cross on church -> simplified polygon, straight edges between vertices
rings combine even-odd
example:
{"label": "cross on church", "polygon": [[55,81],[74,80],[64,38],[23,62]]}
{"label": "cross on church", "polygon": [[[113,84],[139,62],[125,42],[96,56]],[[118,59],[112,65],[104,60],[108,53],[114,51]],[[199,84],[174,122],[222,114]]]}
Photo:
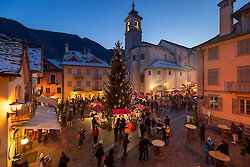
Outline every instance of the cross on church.
{"label": "cross on church", "polygon": [[133,1],[132,6],[132,10],[134,10],[135,5]]}

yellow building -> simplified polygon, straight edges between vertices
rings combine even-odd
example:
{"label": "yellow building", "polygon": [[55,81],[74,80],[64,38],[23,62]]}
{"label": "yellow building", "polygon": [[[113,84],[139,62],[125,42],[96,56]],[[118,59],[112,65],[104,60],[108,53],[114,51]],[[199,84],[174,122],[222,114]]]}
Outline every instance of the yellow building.
{"label": "yellow building", "polygon": [[[200,45],[195,47],[196,50],[200,51],[198,67],[198,85],[199,95],[204,96],[204,107],[202,111],[205,114],[209,109],[213,118],[218,118],[218,122],[235,122],[250,125],[250,2],[235,12],[233,11],[235,0],[223,0],[218,5],[220,9],[220,31],[219,35]],[[239,22],[233,24],[233,19],[235,19]]]}
{"label": "yellow building", "polygon": [[[15,154],[15,150],[20,152],[20,139],[17,135],[17,130],[13,127],[16,125],[16,121],[22,110],[13,110],[10,104],[17,101],[19,103],[25,103],[25,97],[28,97],[31,92],[31,88],[29,88],[31,79],[30,75],[29,64],[28,60],[27,51],[22,44],[21,40],[15,39],[10,38],[0,33],[0,86],[0,104],[1,108],[0,117],[0,166],[6,167],[4,166],[10,167],[11,165],[12,158]],[[16,104],[12,106],[17,107]],[[24,107],[24,105],[17,105]]]}
{"label": "yellow building", "polygon": [[65,54],[63,58],[62,64],[63,70],[63,100],[66,101],[67,99],[78,98],[86,98],[90,99],[94,97],[102,97],[103,95],[104,88],[108,81],[108,74],[110,71],[110,65],[100,59],[89,52],[87,53],[83,53],[79,51],[70,51],[68,46],[66,43],[65,48]]}

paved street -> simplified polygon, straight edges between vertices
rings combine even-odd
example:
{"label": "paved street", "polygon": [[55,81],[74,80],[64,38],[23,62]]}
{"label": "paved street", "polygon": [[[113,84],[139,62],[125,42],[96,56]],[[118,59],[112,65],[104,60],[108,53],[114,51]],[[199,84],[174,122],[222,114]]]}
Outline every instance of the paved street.
{"label": "paved street", "polygon": [[[115,166],[124,167],[136,167],[140,166],[161,167],[165,166],[176,167],[180,167],[184,166],[189,167],[195,167],[206,159],[203,150],[203,145],[198,138],[198,131],[196,134],[196,139],[192,141],[188,140],[186,136],[186,128],[184,127],[185,121],[186,111],[182,111],[170,113],[167,109],[164,109],[160,116],[164,118],[166,114],[170,116],[173,135],[168,146],[165,146],[165,155],[161,158],[156,158],[154,155],[154,149],[152,145],[150,149],[149,161],[144,161],[140,162],[138,158],[138,141],[137,132],[130,132],[131,141],[128,147],[128,157],[126,161],[121,160],[122,152],[122,147],[119,142],[114,143],[113,131],[105,130],[99,128],[100,132],[100,136],[99,139],[104,139],[104,149],[106,153],[110,148],[115,148]],[[45,155],[50,154],[52,158],[52,165],[53,167],[58,165],[60,152],[63,151],[70,157],[69,167],[86,167],[97,166],[96,161],[93,155],[93,143],[91,133],[90,125],[91,120],[89,118],[82,121],[76,117],[75,121],[73,123],[73,128],[69,129],[67,128],[63,129],[61,133],[59,133],[59,138],[56,142],[50,141],[45,144],[41,144],[34,146],[32,150],[26,153],[38,151],[38,156],[42,151]],[[226,140],[229,144],[231,161],[228,166],[235,167],[249,167],[250,156],[242,157],[240,154],[240,149],[238,145],[232,145],[230,141]],[[84,147],[80,149],[78,147],[78,143],[76,136],[79,128],[83,126],[86,130],[86,138],[84,141]],[[211,136],[216,145],[221,139],[218,129],[211,128],[207,130],[207,135]],[[35,167],[39,164],[38,160],[30,165],[31,167]]]}

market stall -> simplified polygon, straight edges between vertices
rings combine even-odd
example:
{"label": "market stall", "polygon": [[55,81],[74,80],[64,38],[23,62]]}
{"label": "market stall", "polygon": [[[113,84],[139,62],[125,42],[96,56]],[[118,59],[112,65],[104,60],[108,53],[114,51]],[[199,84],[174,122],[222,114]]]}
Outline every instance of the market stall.
{"label": "market stall", "polygon": [[135,126],[131,121],[131,112],[129,108],[125,108],[121,109],[114,109],[113,108],[112,113],[114,117],[116,123],[116,121],[119,117],[120,119],[123,118],[125,119],[127,124],[126,125],[127,129],[130,130],[135,130]]}

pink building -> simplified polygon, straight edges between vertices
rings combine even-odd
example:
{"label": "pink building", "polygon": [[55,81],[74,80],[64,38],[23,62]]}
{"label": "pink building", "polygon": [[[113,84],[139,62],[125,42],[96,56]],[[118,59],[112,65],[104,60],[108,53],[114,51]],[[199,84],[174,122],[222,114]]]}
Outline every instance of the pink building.
{"label": "pink building", "polygon": [[[211,115],[219,122],[224,120],[231,122],[241,123],[250,125],[250,2],[245,5],[235,12],[234,11],[234,3],[237,0],[223,0],[217,5],[220,9],[220,34],[204,43],[195,47],[196,50],[200,51],[198,63],[198,87],[199,95],[204,96],[204,107],[201,109],[204,114],[209,110],[211,111]],[[233,23],[234,19],[238,20],[235,24]]]}

